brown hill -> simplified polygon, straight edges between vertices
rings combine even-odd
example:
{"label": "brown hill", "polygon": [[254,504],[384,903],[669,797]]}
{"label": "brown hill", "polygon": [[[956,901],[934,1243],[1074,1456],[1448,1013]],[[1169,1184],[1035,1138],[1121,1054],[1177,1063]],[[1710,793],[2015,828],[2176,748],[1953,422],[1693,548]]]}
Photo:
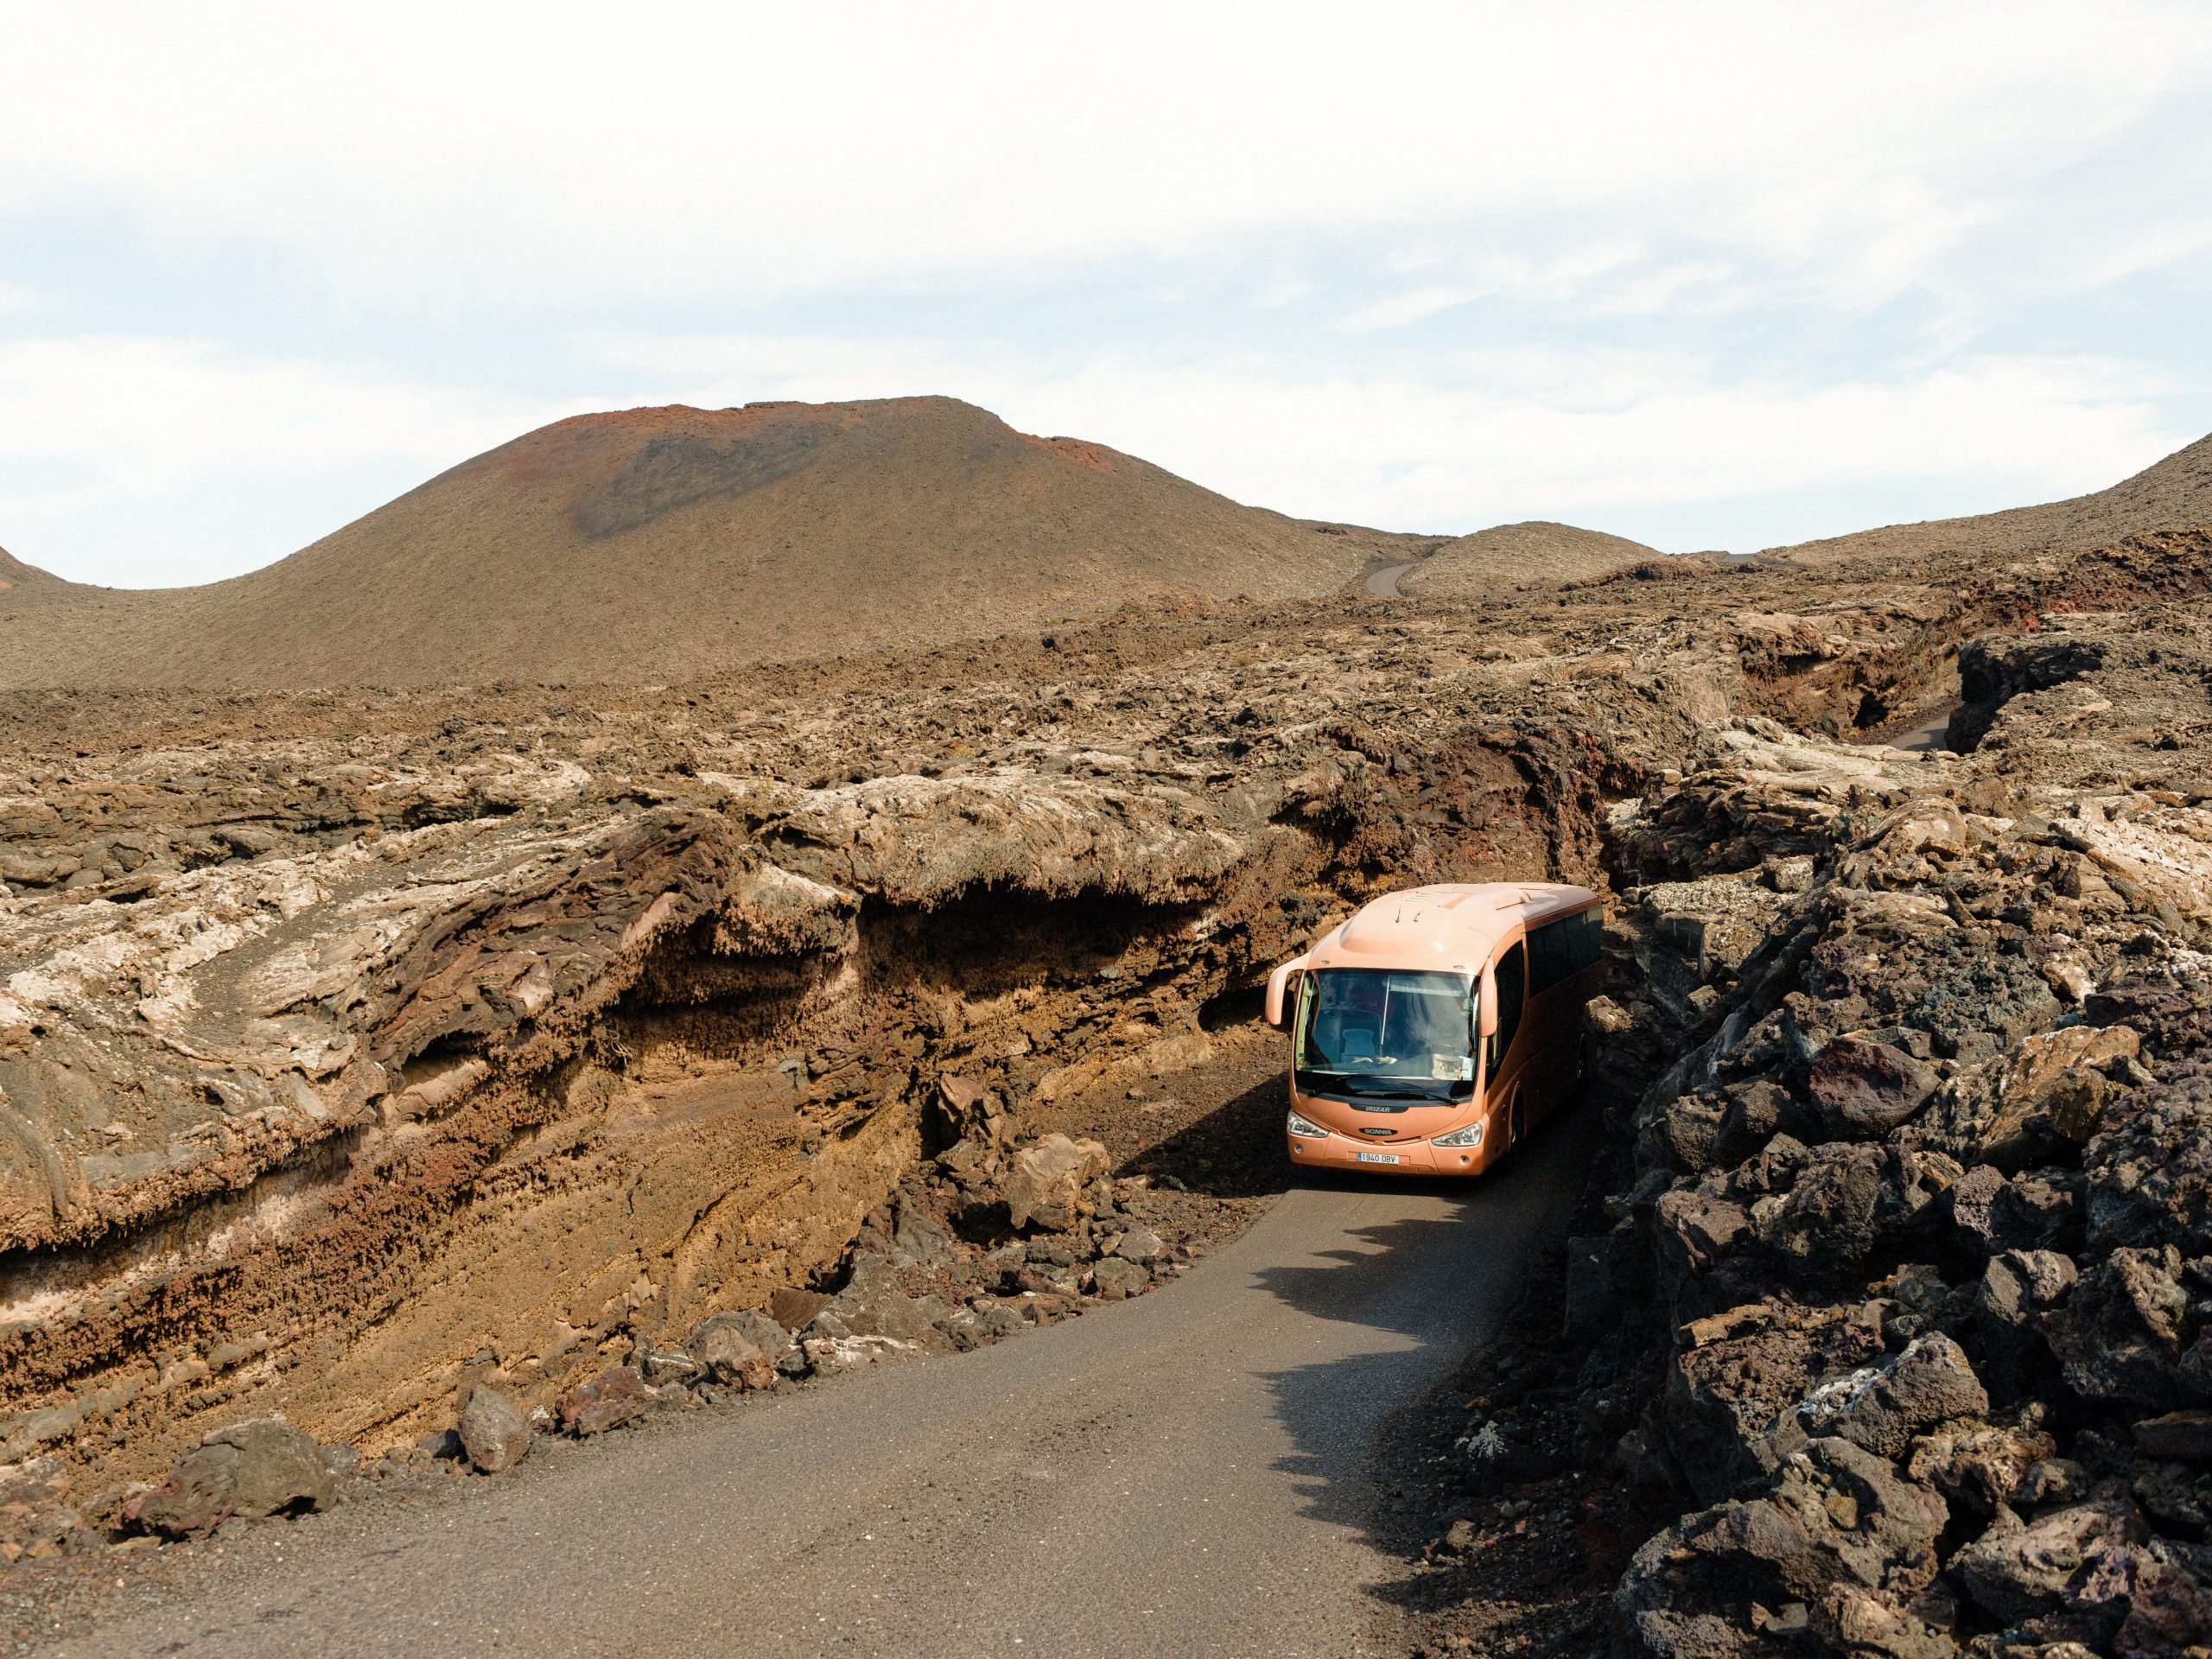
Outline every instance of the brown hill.
{"label": "brown hill", "polygon": [[1549,521],[1530,521],[1492,527],[1447,542],[1399,583],[1401,592],[1419,596],[1454,597],[1474,595],[1528,582],[1582,580],[1662,556],[1655,549],[1624,537]]}
{"label": "brown hill", "polygon": [[2209,435],[2106,490],[2065,500],[1980,515],[1894,525],[1767,550],[1764,556],[1811,562],[1865,557],[1916,559],[1939,555],[2010,556],[2040,551],[2081,551],[2115,543],[2128,537],[2155,530],[2212,524],[2212,435]]}
{"label": "brown hill", "polygon": [[741,664],[977,637],[1158,597],[1302,596],[1332,592],[1408,538],[1304,522],[1241,505],[1101,444],[1021,435],[984,410],[945,397],[861,403],[646,409],[577,417],[537,430],[454,468],[276,565],[207,588],[135,592],[81,588],[10,560],[0,591],[0,686],[238,686],[668,679]]}
{"label": "brown hill", "polygon": [[21,589],[28,592],[55,590],[70,585],[44,570],[16,559],[3,548],[0,548],[0,590]]}

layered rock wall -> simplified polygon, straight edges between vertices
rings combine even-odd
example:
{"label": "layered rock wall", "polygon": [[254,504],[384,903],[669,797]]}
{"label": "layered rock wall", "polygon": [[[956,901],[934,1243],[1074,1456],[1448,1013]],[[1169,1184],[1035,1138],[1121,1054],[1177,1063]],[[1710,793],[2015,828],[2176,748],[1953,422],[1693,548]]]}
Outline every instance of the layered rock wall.
{"label": "layered rock wall", "polygon": [[1592,874],[1597,810],[1641,772],[1601,742],[1502,726],[1459,732],[1422,759],[1343,720],[1264,763],[1187,779],[1098,750],[1077,765],[1007,761],[804,784],[681,763],[652,782],[512,751],[481,763],[390,753],[319,772],[264,749],[89,756],[18,787],[0,988],[0,1294],[6,1300],[0,1456],[61,1455],[96,1479],[149,1471],[213,1425],[281,1411],[321,1438],[374,1446],[442,1426],[480,1380],[543,1403],[591,1366],[828,1274],[869,1214],[943,1138],[925,1109],[953,1071],[1010,1102],[1049,1102],[1112,1071],[1204,1051],[1201,1014],[1333,920],[1374,883],[1408,874]]}

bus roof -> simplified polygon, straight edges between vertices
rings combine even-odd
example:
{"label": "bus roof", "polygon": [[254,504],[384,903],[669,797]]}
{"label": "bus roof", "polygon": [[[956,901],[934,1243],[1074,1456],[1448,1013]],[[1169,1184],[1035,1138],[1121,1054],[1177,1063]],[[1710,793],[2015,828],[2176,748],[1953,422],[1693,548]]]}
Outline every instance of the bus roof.
{"label": "bus roof", "polygon": [[1597,904],[1599,896],[1591,889],[1559,883],[1435,884],[1395,893],[1372,901],[1314,945],[1305,963],[1308,969],[1358,967],[1478,972],[1489,959],[1501,938],[1522,925],[1533,925]]}

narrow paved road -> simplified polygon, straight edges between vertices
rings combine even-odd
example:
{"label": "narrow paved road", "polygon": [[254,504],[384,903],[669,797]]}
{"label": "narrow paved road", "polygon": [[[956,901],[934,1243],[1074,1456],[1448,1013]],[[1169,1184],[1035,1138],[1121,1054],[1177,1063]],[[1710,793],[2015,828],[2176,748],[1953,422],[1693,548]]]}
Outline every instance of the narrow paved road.
{"label": "narrow paved road", "polygon": [[1911,731],[1891,740],[1893,746],[1904,751],[1925,752],[1943,748],[1947,742],[1948,724],[1956,709],[1954,706],[1932,717]]}
{"label": "narrow paved road", "polygon": [[1592,1128],[1585,1112],[1555,1123],[1477,1188],[1313,1185],[1291,1191],[1242,1237],[1171,1287],[968,1356],[884,1366],[825,1386],[584,1446],[534,1454],[518,1478],[483,1482],[465,1499],[347,1526],[345,1511],[302,1525],[283,1565],[222,1573],[181,1605],[130,1617],[61,1649],[80,1656],[553,1655],[1030,1656],[1035,1659],[1121,1659],[1124,1656],[1345,1656],[1361,1652],[1376,1607],[1362,1592],[1395,1567],[1369,1536],[1373,1448],[1385,1417],[1419,1395],[1505,1312],[1526,1250],[1563,1216],[1586,1166]]}
{"label": "narrow paved road", "polygon": [[1401,577],[1416,567],[1412,562],[1385,566],[1370,575],[1365,584],[1367,592],[1376,597],[1403,597],[1398,586]]}

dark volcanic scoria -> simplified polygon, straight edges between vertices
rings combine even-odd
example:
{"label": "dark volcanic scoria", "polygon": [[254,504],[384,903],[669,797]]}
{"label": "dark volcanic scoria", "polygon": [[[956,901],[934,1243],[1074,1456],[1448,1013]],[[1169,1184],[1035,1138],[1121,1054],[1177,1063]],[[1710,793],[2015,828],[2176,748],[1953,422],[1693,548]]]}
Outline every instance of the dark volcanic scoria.
{"label": "dark volcanic scoria", "polygon": [[[1961,701],[1930,751],[1842,744],[1753,717],[1716,723],[1697,737],[1672,781],[1613,810],[1607,828],[1618,898],[1616,986],[1590,1019],[1593,1078],[1620,1147],[1553,1283],[1567,1316],[1469,1374],[1484,1408],[1459,1443],[1439,1514],[1468,1517],[1425,1595],[1433,1652],[1477,1650],[1509,1629],[1517,1650],[1677,1656],[1688,1659],[1820,1653],[1915,1659],[2204,1653],[2212,1637],[2212,791],[2207,607],[2167,586],[2167,601],[2037,610],[1961,643]],[[1484,1575],[1506,1543],[1493,1507],[1586,1505],[1592,1479],[1616,1484],[1647,1534],[1613,1540],[1618,1583],[1548,1593]]]}

